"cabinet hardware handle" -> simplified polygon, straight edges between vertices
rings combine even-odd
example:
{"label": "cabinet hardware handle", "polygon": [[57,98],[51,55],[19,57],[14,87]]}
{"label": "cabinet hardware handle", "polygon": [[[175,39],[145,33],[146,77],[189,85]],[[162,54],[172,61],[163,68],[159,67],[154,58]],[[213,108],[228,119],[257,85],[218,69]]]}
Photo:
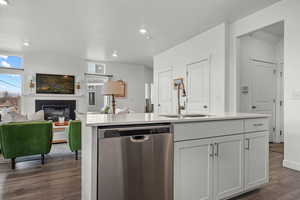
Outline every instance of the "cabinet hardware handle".
{"label": "cabinet hardware handle", "polygon": [[204,105],[203,108],[207,109],[209,107],[206,105]]}
{"label": "cabinet hardware handle", "polygon": [[210,156],[210,157],[214,157],[214,145],[212,144],[210,144],[210,150],[211,148],[210,153],[211,151]]}
{"label": "cabinet hardware handle", "polygon": [[256,106],[252,106],[252,109],[256,109],[257,107]]}
{"label": "cabinet hardware handle", "polygon": [[216,151],[215,152],[215,156],[218,157],[219,155],[219,144],[217,143],[215,143]]}
{"label": "cabinet hardware handle", "polygon": [[259,126],[263,126],[265,124],[261,123],[256,123],[258,124],[254,124],[252,125],[258,127]]}
{"label": "cabinet hardware handle", "polygon": [[250,139],[248,138],[246,138],[247,143],[247,147],[244,149],[249,150],[250,150]]}

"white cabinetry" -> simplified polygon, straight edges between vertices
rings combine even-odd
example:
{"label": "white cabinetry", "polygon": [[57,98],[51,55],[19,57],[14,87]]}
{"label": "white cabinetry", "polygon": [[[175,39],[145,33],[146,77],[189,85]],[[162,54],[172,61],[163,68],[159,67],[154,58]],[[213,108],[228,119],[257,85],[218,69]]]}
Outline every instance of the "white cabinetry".
{"label": "white cabinetry", "polygon": [[212,141],[209,139],[204,139],[202,140],[188,141],[175,143],[175,148],[174,150],[175,154],[174,161],[175,165],[174,174],[175,174],[174,179],[174,194],[175,200],[212,200],[212,173],[213,167],[212,163],[213,159],[212,154]]}
{"label": "white cabinetry", "polygon": [[215,166],[214,175],[214,183],[215,199],[221,199],[232,196],[243,191],[244,175],[244,165],[243,160],[244,162],[243,139],[243,135],[236,135],[232,136],[227,136],[215,139],[214,142],[215,142],[214,149],[215,153],[214,160],[214,168]]}
{"label": "white cabinetry", "polygon": [[269,168],[269,148],[268,150],[269,133],[267,132],[259,132],[255,133],[250,133],[245,135],[245,189],[248,190],[254,189],[264,184],[268,183],[269,179],[269,172],[268,174]]}
{"label": "white cabinetry", "polygon": [[[215,200],[226,199],[256,188],[268,182],[268,131],[263,132],[258,129],[265,129],[265,125],[255,129],[258,132],[246,133],[244,129],[237,133],[236,129],[232,129],[232,123],[238,124],[242,122],[245,124],[251,124],[254,120],[240,120],[238,121],[230,120],[224,122],[222,130],[217,127],[218,122],[204,122],[202,126],[200,121],[199,125],[195,124],[179,124],[174,127],[175,133],[174,156],[174,200]],[[256,119],[255,124],[263,124],[267,123],[267,119]],[[213,136],[209,137],[204,133],[208,131],[207,127],[209,127],[209,133]],[[192,129],[196,134],[190,134]],[[185,136],[184,135],[184,126],[186,127]],[[247,132],[251,131],[246,126]]]}
{"label": "white cabinetry", "polygon": [[175,171],[175,185],[174,189],[175,195],[175,200],[204,200],[221,199],[243,191],[243,135],[237,135],[235,136],[227,136],[215,139],[205,139],[179,142],[175,143],[175,156],[174,160],[175,166],[174,173]]}

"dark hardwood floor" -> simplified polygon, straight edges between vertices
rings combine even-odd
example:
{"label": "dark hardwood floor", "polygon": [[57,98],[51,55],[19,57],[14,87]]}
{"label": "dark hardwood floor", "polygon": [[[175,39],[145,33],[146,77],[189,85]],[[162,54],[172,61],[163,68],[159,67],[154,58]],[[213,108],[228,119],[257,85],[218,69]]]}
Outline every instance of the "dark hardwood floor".
{"label": "dark hardwood floor", "polygon": [[270,144],[270,183],[262,188],[233,199],[236,200],[300,200],[300,172],[299,172],[282,167],[283,155],[283,144]]}
{"label": "dark hardwood floor", "polygon": [[[0,199],[3,200],[80,200],[81,188],[80,173],[80,159],[76,161],[73,153],[70,152],[66,144],[53,145],[51,154],[46,156],[46,163],[42,166],[40,163],[39,156],[33,156],[33,157],[17,159],[16,171],[11,170],[8,163],[0,161]],[[26,158],[26,162],[21,162],[25,160]]]}
{"label": "dark hardwood floor", "polygon": [[[81,186],[80,179],[80,160],[76,161],[73,154],[69,152],[67,147],[62,145],[55,145],[51,154],[46,157],[46,163],[43,167],[40,163],[39,157],[23,158],[29,160],[35,159],[37,160],[22,162],[18,162],[15,171],[12,171],[7,163],[0,162],[0,199],[3,200],[80,200],[80,190]],[[270,183],[259,190],[254,191],[233,199],[236,200],[300,200],[300,172],[293,171],[282,167],[283,154],[281,152],[282,147],[277,145],[276,147],[271,145],[270,158]]]}

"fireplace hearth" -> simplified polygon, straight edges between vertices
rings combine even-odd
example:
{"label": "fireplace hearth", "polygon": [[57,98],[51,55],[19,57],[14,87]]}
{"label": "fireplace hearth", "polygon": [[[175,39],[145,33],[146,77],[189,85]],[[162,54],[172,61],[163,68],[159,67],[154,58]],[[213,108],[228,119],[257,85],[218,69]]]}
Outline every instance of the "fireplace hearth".
{"label": "fireplace hearth", "polygon": [[45,116],[44,115],[45,120],[51,120],[55,122],[58,121],[58,118],[63,116],[64,118],[65,116],[65,120],[75,120],[76,100],[36,100],[35,103],[35,111],[44,110]]}

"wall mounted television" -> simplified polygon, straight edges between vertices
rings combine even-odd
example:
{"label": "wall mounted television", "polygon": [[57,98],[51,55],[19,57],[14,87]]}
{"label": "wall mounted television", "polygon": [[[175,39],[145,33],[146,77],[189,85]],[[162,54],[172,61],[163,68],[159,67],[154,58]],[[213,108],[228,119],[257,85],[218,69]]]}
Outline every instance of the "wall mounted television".
{"label": "wall mounted television", "polygon": [[71,75],[66,75],[46,74],[42,74],[38,73],[37,75],[36,73],[36,93],[39,94],[75,94],[75,77]]}

